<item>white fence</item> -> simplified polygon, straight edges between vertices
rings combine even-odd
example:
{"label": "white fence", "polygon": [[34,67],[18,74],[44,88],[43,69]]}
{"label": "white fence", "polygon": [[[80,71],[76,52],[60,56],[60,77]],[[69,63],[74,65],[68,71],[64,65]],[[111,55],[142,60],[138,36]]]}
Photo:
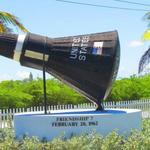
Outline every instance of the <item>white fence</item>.
{"label": "white fence", "polygon": [[[112,102],[104,102],[104,107],[107,108],[126,108],[137,109],[141,109],[142,111],[142,117],[145,118],[150,118],[150,100],[136,100],[132,101],[128,101]],[[24,108],[6,109],[0,109],[0,128],[9,127],[13,126],[13,117],[15,113],[31,112],[36,111],[44,111],[44,106],[37,106],[39,107]],[[72,109],[85,109],[96,108],[96,105],[92,103],[84,103],[86,104],[71,105],[73,104],[63,105],[59,105],[47,106],[47,111],[50,112],[52,110]]]}

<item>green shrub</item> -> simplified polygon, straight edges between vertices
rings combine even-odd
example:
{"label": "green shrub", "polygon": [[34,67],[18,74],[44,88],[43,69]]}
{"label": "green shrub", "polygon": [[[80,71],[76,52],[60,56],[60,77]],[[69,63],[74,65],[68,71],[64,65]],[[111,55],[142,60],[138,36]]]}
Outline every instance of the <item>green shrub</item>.
{"label": "green shrub", "polygon": [[13,129],[1,129],[0,132],[0,150],[150,150],[150,119],[145,119],[143,122],[143,130],[141,131],[132,131],[130,136],[126,137],[118,135],[116,131],[114,131],[106,136],[107,137],[102,137],[102,136],[94,132],[90,134],[86,134],[78,136],[73,136],[69,139],[65,139],[64,136],[60,136],[60,137],[48,142],[46,140],[40,141],[38,138],[34,137],[31,138],[25,136],[23,140],[16,140],[15,138]]}
{"label": "green shrub", "polygon": [[150,75],[142,76],[143,77],[138,77],[134,75],[129,78],[123,78],[115,81],[115,85],[114,83],[111,93],[107,99],[107,101],[120,101],[133,100],[146,99],[150,98]]}
{"label": "green shrub", "polygon": [[[3,108],[27,107],[35,106],[44,105],[43,90],[43,83],[42,79],[36,79],[38,80],[24,81],[4,81],[0,83],[0,109]],[[115,101],[134,100],[141,99],[150,98],[150,75],[145,76],[141,77],[132,76],[129,78],[124,78],[116,81],[108,98],[107,97],[107,101]],[[55,79],[50,79],[52,80],[47,80],[47,104],[49,105],[66,104],[78,104],[87,102],[86,98],[81,95],[77,92],[71,88],[67,86],[61,82]]]}
{"label": "green shrub", "polygon": [[[3,108],[12,108],[37,106],[44,105],[43,90],[43,81],[40,79],[36,80],[33,80],[29,82],[21,81],[4,81],[0,83],[0,109]],[[47,80],[47,103],[48,105],[67,104],[76,104],[83,103],[85,102],[85,98],[76,92],[71,88],[63,84],[57,80],[53,79],[51,80]]]}

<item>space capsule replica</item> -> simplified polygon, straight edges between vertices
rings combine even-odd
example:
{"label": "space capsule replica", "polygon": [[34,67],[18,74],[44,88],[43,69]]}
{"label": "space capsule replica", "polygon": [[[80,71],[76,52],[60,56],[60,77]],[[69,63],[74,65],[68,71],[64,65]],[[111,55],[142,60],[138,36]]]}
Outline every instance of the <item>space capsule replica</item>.
{"label": "space capsule replica", "polygon": [[119,65],[120,55],[120,48],[118,35],[117,31],[110,31],[112,32],[107,32],[91,34],[73,36],[56,38],[49,38],[44,36],[28,33],[23,35],[11,34],[0,34],[0,55],[18,61],[23,66],[37,69],[42,71],[43,65],[43,55],[45,56],[44,59],[46,67],[46,71],[65,83],[72,87],[85,96],[89,100],[97,104],[99,110],[104,110],[101,104],[103,100],[107,98],[117,74]]}

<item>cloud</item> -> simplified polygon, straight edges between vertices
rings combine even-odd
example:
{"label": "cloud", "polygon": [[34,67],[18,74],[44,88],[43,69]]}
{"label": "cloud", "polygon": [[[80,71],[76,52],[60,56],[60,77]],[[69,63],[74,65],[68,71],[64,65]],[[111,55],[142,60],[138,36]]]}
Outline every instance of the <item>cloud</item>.
{"label": "cloud", "polygon": [[138,40],[133,40],[135,41],[131,41],[129,44],[129,48],[130,47],[134,48],[142,46],[144,43],[142,41]]}
{"label": "cloud", "polygon": [[119,69],[117,78],[120,79],[118,78],[130,77],[130,76],[135,74],[136,76],[137,74],[137,70],[135,69],[130,69],[127,67],[121,66]]}
{"label": "cloud", "polygon": [[29,77],[30,72],[24,71],[19,71],[16,73],[16,77],[19,78],[24,79]]}
{"label": "cloud", "polygon": [[0,81],[7,80],[11,80],[12,78],[13,77],[8,74],[0,74]]}

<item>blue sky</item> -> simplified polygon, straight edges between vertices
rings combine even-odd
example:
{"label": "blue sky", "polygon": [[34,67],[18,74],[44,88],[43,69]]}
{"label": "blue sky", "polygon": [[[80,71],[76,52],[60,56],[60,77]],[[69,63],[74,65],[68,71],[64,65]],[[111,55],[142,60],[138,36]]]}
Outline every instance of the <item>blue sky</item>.
{"label": "blue sky", "polygon": [[[143,17],[146,12],[142,12],[121,10],[111,9],[96,7],[85,6],[72,4],[59,2],[54,0],[43,0],[45,1],[37,0],[12,0],[14,1],[6,0],[0,0],[0,10],[3,11],[9,12],[19,17],[21,21],[27,29],[31,32],[43,35],[50,37],[57,37],[73,35],[92,33],[108,31],[114,30],[118,30],[121,47],[121,59],[119,71],[118,78],[127,77],[134,74],[137,74],[138,69],[138,65],[141,55],[146,51],[149,46],[149,42],[142,43],[141,38],[143,34],[147,27],[147,22],[143,21]],[[28,76],[29,72],[33,73],[34,77],[41,76],[42,72],[34,69],[23,67],[19,63],[12,60],[7,59],[3,57],[0,57],[0,81],[8,79],[21,79]],[[88,3],[106,5],[111,6],[149,9],[149,7],[140,6],[122,3],[112,0],[89,0]],[[146,3],[150,5],[150,2],[146,0],[132,0],[132,2]],[[87,3],[87,0],[73,0],[79,2],[83,2]],[[49,77],[51,75],[46,75]]]}

